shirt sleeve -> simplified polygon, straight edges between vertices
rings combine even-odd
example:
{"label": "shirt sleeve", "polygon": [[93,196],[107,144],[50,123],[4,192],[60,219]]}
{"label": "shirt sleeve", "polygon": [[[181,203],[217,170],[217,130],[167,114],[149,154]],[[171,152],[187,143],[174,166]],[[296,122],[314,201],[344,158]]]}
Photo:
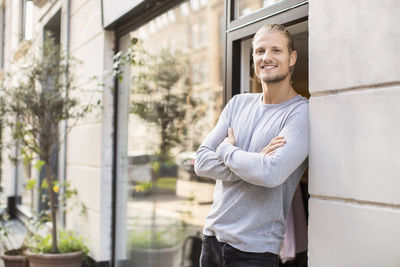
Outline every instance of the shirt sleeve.
{"label": "shirt sleeve", "polygon": [[307,103],[296,108],[289,117],[278,136],[283,136],[287,142],[284,146],[278,148],[275,153],[270,156],[260,153],[244,151],[228,142],[222,142],[217,148],[216,153],[218,158],[221,159],[226,166],[242,179],[252,184],[267,187],[276,187],[282,184],[304,161],[307,157],[309,152],[309,128],[308,105]]}
{"label": "shirt sleeve", "polygon": [[227,181],[233,181],[242,180],[236,174],[229,169],[221,159],[217,157],[216,150],[218,146],[227,136],[228,129],[230,124],[230,110],[232,105],[233,97],[223,110],[216,125],[203,142],[200,146],[196,154],[195,165],[195,171],[197,175],[211,178],[216,180]]}

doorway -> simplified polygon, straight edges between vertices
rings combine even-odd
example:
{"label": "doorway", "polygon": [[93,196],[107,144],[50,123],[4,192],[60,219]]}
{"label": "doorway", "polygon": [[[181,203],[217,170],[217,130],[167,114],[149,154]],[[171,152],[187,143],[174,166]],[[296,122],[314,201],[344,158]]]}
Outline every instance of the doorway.
{"label": "doorway", "polygon": [[[289,253],[281,253],[280,267],[307,267],[307,236],[308,214],[308,201],[309,197],[308,190],[308,170],[306,170],[299,184],[299,188],[295,195],[292,203],[295,210],[292,214],[294,214],[292,222],[288,225],[292,226],[292,233],[295,232],[295,238],[289,242],[295,241],[296,252],[294,256]],[[308,75],[308,21],[304,21],[287,27],[293,38],[295,47],[298,54],[297,60],[292,78],[293,86],[297,93],[307,98],[310,98]],[[258,93],[262,92],[261,84],[254,72],[254,66],[252,56],[252,46],[253,36],[242,39],[240,43],[240,93]]]}

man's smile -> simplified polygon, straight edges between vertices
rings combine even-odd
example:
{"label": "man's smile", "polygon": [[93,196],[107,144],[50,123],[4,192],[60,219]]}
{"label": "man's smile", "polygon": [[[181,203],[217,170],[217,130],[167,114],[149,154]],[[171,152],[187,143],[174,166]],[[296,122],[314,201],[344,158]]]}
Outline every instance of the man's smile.
{"label": "man's smile", "polygon": [[269,64],[267,65],[262,66],[260,67],[264,70],[269,70],[273,69],[277,67],[277,65]]}

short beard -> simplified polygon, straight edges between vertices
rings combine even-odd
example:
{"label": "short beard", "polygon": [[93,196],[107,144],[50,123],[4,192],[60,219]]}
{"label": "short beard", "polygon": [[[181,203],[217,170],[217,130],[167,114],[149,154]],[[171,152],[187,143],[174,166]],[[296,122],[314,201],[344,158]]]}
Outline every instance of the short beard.
{"label": "short beard", "polygon": [[278,83],[286,79],[290,74],[290,72],[289,72],[286,74],[270,78],[267,78],[263,80],[262,81],[266,83]]}

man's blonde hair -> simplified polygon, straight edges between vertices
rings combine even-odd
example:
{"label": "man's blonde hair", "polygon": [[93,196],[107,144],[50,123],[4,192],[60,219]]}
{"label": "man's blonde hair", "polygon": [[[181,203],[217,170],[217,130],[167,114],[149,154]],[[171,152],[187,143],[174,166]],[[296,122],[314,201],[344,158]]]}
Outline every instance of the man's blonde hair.
{"label": "man's blonde hair", "polygon": [[286,38],[288,42],[287,44],[289,52],[295,51],[293,38],[292,37],[290,33],[283,25],[277,24],[267,24],[263,26],[255,33],[253,40],[253,44],[254,44],[254,40],[260,35],[263,33],[268,32],[277,32],[283,34]]}
{"label": "man's blonde hair", "polygon": [[[292,36],[288,30],[282,25],[278,24],[266,24],[260,28],[255,34],[253,40],[253,54],[254,52],[254,41],[262,34],[268,32],[275,32],[283,34],[286,37],[287,41],[287,45],[289,53],[290,55],[294,50],[295,52],[294,42]],[[295,67],[294,65],[290,67],[290,74],[292,75]]]}

